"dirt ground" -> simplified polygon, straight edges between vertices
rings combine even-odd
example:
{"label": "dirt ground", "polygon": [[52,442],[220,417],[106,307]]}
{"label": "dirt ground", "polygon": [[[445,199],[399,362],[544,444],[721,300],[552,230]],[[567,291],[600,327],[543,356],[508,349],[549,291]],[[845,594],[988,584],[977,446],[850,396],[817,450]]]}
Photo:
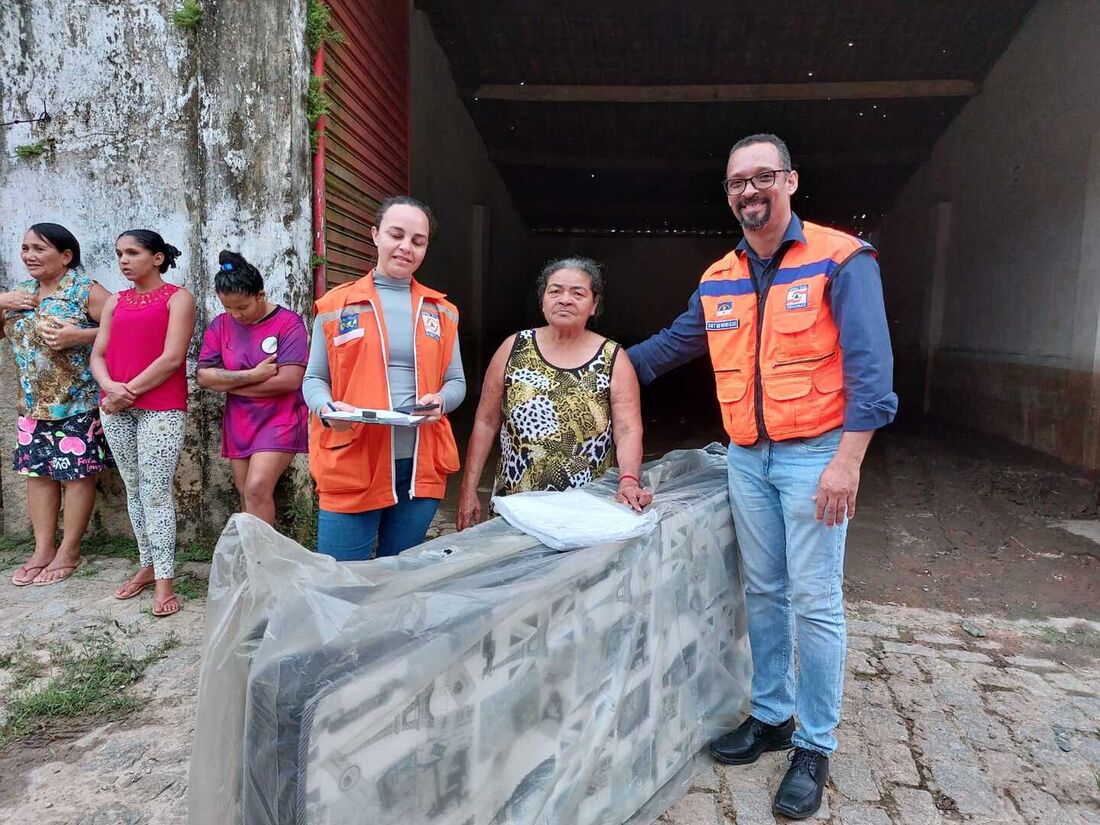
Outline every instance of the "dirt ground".
{"label": "dirt ground", "polygon": [[[877,437],[865,466],[858,511],[849,536],[846,588],[855,617],[876,610],[912,610],[925,622],[958,624],[969,616],[996,633],[996,656],[1053,661],[1052,667],[1091,672],[1100,656],[1098,625],[1075,621],[1100,619],[1100,544],[1077,533],[1100,535],[1097,482],[1050,459],[986,437],[926,427],[892,429]],[[111,593],[134,563],[111,556],[92,556],[80,574],[56,587],[14,589],[6,582],[21,559],[13,552],[0,554],[0,722],[4,717],[6,687],[13,681],[2,662],[21,637],[45,649],[45,641],[70,640],[90,630],[111,634],[120,645],[141,654],[173,634],[178,642],[130,688],[138,709],[121,718],[80,718],[51,726],[47,731],[0,748],[0,822],[97,825],[183,822],[204,611],[202,592],[185,600],[183,612],[168,620],[154,620],[146,597],[118,603]],[[700,446],[722,436],[712,421],[648,420],[647,459],[674,448]],[[453,485],[437,521],[437,531],[453,526]],[[1096,724],[1091,720],[1081,734],[1094,750],[1100,750]],[[206,567],[192,563],[187,568],[193,578],[203,577]],[[724,821],[756,821],[728,812]],[[899,638],[895,634],[873,642],[880,647]]]}
{"label": "dirt ground", "polygon": [[[855,519],[851,522],[847,547],[845,588],[849,599],[965,613],[987,613],[1022,619],[1049,616],[1100,618],[1100,481],[1042,454],[993,437],[929,423],[891,427],[877,434],[864,463]],[[720,427],[706,415],[695,421],[667,416],[647,420],[646,460],[670,450],[727,441]],[[1093,534],[1095,541],[1069,531],[1066,523]]]}

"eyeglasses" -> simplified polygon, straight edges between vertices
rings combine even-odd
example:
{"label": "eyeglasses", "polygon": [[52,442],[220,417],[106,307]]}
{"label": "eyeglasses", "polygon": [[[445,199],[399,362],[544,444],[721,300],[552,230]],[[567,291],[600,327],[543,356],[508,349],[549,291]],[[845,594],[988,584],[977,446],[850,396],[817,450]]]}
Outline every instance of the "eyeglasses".
{"label": "eyeglasses", "polygon": [[724,192],[731,196],[740,194],[744,192],[750,180],[757,191],[770,189],[774,186],[778,173],[789,174],[791,170],[780,169],[760,172],[746,179],[738,178],[724,179],[721,184]]}

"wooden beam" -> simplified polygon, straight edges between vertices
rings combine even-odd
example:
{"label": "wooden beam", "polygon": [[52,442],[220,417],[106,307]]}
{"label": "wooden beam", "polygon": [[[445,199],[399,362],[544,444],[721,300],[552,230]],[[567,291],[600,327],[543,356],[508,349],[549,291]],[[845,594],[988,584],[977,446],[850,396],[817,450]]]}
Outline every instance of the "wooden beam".
{"label": "wooden beam", "polygon": [[[670,158],[569,155],[552,153],[499,150],[491,153],[491,158],[497,165],[518,167],[525,166],[559,169],[572,169],[592,172],[619,171],[713,172],[721,177],[726,161],[725,156],[709,158],[690,157]],[[928,159],[931,150],[915,147],[906,147],[897,149],[804,154],[794,157],[794,168],[812,168],[874,166],[897,164],[916,165]]]}
{"label": "wooden beam", "polygon": [[838,100],[962,97],[975,96],[980,90],[979,84],[970,80],[947,79],[939,80],[832,82],[765,84],[661,85],[656,86],[612,85],[574,85],[486,84],[476,87],[474,99],[569,103],[723,103],[777,101]]}

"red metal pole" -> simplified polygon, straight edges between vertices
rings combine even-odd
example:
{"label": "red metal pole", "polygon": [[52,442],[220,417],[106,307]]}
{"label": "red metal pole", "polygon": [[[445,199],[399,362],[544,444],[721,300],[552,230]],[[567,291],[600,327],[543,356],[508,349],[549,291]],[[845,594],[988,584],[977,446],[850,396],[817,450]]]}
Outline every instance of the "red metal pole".
{"label": "red metal pole", "polygon": [[[317,263],[313,270],[315,298],[319,298],[326,290],[326,269],[324,261],[326,253],[325,228],[325,118],[322,114],[315,126],[317,138],[313,156],[312,176],[313,194],[313,252]],[[314,77],[324,77],[324,62],[325,44],[322,42],[314,56],[312,71]]]}

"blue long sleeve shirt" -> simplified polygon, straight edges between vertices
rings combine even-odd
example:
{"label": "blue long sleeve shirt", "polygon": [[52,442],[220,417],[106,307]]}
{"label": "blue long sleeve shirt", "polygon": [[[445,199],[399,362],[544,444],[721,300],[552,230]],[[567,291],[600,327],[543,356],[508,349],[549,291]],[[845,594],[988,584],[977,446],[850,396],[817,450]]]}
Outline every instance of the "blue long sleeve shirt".
{"label": "blue long sleeve shirt", "polygon": [[[844,430],[864,431],[877,429],[891,422],[897,411],[898,399],[892,388],[893,358],[885,312],[879,266],[870,248],[865,252],[857,253],[833,273],[826,291],[826,296],[839,331],[844,375],[845,407]],[[687,309],[668,327],[626,351],[641,381],[648,384],[661,375],[706,353],[709,345],[698,287],[690,297]],[[769,260],[760,259],[744,238],[736,249],[746,255],[758,289]],[[793,242],[805,242],[800,220],[793,215],[779,248]]]}

